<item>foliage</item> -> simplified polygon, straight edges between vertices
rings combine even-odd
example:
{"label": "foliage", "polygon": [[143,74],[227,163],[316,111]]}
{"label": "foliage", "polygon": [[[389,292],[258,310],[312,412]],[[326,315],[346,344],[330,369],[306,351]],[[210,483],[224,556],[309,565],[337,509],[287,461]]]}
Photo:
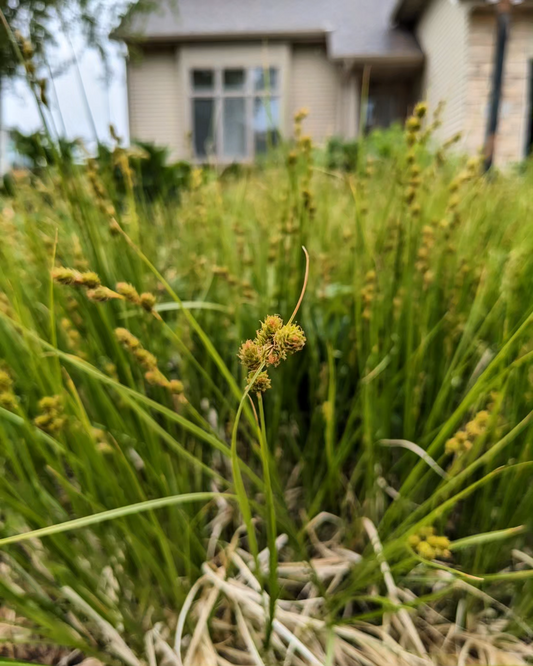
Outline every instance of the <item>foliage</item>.
{"label": "foliage", "polygon": [[[182,190],[188,187],[190,179],[191,165],[185,161],[169,163],[169,149],[151,143],[138,141],[133,144],[134,148],[129,154],[129,161],[131,168],[135,175],[135,185],[136,195],[150,202],[160,199],[173,200],[178,198]],[[126,187],[121,169],[117,166],[113,151],[103,144],[98,145],[98,161],[101,167],[112,173],[116,190],[119,195],[125,195]]]}
{"label": "foliage", "polygon": [[[161,198],[171,202],[178,198],[182,190],[189,186],[191,166],[187,161],[168,163],[169,151],[166,147],[162,147],[146,142],[135,142],[132,148],[128,150],[128,160],[133,176],[134,192],[137,199],[152,202]],[[71,140],[61,137],[55,142],[43,130],[28,134],[13,129],[10,133],[16,157],[14,168],[26,168],[36,175],[41,175],[47,167],[58,167],[65,173],[70,173],[75,165],[81,168],[87,158],[81,141],[77,139]],[[127,195],[127,185],[118,161],[118,157],[123,149],[118,145],[112,148],[100,143],[97,148],[96,163],[111,181],[110,186],[116,205]]]}
{"label": "foliage", "polygon": [[[448,628],[460,609],[470,618],[490,604],[516,635],[528,634],[533,615],[530,524],[533,490],[528,483],[533,456],[532,400],[533,238],[529,222],[531,173],[483,179],[476,160],[450,161],[444,149],[430,159],[425,146],[423,106],[407,124],[401,149],[386,158],[365,157],[359,173],[342,174],[314,168],[312,146],[305,135],[286,153],[286,166],[224,179],[195,169],[180,203],[131,196],[135,170],[125,150],[116,162],[127,188],[121,208],[109,199],[114,186],[107,169],[77,169],[67,178],[54,168],[31,180],[18,179],[14,198],[3,202],[0,224],[0,429],[2,525],[0,595],[41,637],[111,662],[138,663],[151,639],[162,642],[174,628],[192,583],[209,579],[208,559],[230,576],[244,563],[271,598],[288,601],[299,583],[282,567],[342,550],[345,561],[333,578],[311,578],[305,588],[323,600],[314,609],[326,627],[363,626],[370,636],[384,615],[405,618],[406,609],[433,607]],[[297,319],[305,334],[304,348],[270,373],[271,388],[253,401],[261,428],[243,391],[258,379],[247,375],[255,360],[242,348],[248,369],[239,366],[238,349],[270,314],[288,321],[300,296],[306,266],[302,245],[310,252],[309,286]],[[204,622],[213,621],[220,646],[224,645],[233,610],[218,616],[217,596],[207,591]],[[287,534],[284,552],[261,574],[262,551],[276,535]],[[295,338],[255,337],[282,353],[290,344],[301,349],[303,332]],[[277,606],[269,604],[264,632],[256,636],[266,650]],[[182,629],[191,636],[195,623]]]}
{"label": "foliage", "polygon": [[326,152],[325,161],[328,169],[338,169],[349,172],[354,172],[357,168],[359,145],[357,141],[346,141],[340,137],[332,137],[328,142],[326,146]]}

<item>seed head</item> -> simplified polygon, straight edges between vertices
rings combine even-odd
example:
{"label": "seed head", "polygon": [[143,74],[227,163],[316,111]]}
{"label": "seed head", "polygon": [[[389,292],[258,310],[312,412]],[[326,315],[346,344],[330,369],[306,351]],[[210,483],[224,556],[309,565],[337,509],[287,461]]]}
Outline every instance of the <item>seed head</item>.
{"label": "seed head", "polygon": [[89,289],[95,289],[101,286],[101,282],[99,276],[94,272],[91,271],[82,273],[77,277],[76,284],[85,287]]}
{"label": "seed head", "polygon": [[429,560],[433,560],[436,555],[436,550],[426,541],[422,541],[418,544],[417,549],[418,553],[424,558]]}
{"label": "seed head", "polygon": [[182,394],[184,390],[184,388],[183,384],[180,380],[174,379],[168,383],[168,388],[172,394]]}
{"label": "seed head", "polygon": [[165,376],[161,372],[158,368],[150,370],[145,373],[145,378],[148,383],[152,385],[155,385],[167,388],[169,383]]}
{"label": "seed head", "polygon": [[305,345],[306,339],[303,329],[299,326],[294,324],[288,324],[279,329],[274,335],[274,346],[281,358],[286,358],[286,356],[301,351]]}
{"label": "seed head", "polygon": [[38,405],[41,412],[54,414],[60,412],[62,405],[61,397],[56,395],[54,396],[48,396],[44,397],[39,401]]}
{"label": "seed head", "polygon": [[294,121],[298,123],[301,123],[304,119],[308,117],[309,113],[309,108],[308,110],[305,106],[296,112],[294,116]]}
{"label": "seed head", "polygon": [[426,541],[433,547],[440,550],[447,550],[450,545],[449,539],[445,536],[429,535]]}
{"label": "seed head", "polygon": [[91,300],[98,302],[106,302],[110,300],[117,299],[124,299],[121,295],[108,288],[104,286],[100,286],[94,289],[89,289],[87,292],[87,297]]}
{"label": "seed head", "polygon": [[134,286],[125,282],[119,282],[116,286],[116,291],[128,301],[135,304],[139,304],[140,297]]}
{"label": "seed head", "polygon": [[156,297],[151,293],[142,293],[140,297],[140,304],[146,311],[151,312],[156,304]]}
{"label": "seed head", "polygon": [[[250,391],[256,393],[263,393],[271,388],[271,381],[269,376],[267,372],[263,370],[257,377],[251,386]],[[255,372],[250,372],[248,376],[248,385],[252,382]]]}
{"label": "seed head", "polygon": [[261,327],[257,332],[255,343],[260,346],[267,344],[271,342],[276,332],[280,330],[283,326],[283,321],[279,315],[268,315],[265,319]]}
{"label": "seed head", "polygon": [[115,328],[115,334],[120,344],[131,351],[141,348],[141,344],[139,340],[134,336],[125,328]]}
{"label": "seed head", "polygon": [[142,348],[138,348],[133,352],[136,359],[142,366],[148,370],[157,370],[157,358],[152,354],[148,351]]}
{"label": "seed head", "polygon": [[406,127],[407,131],[412,132],[417,132],[420,130],[421,126],[420,120],[418,117],[412,116],[406,122]]}
{"label": "seed head", "polygon": [[2,391],[0,394],[0,407],[1,407],[9,411],[16,411],[18,404],[16,396],[10,391]]}
{"label": "seed head", "polygon": [[69,268],[61,267],[57,267],[52,270],[52,279],[56,282],[60,284],[67,285],[71,285],[75,283],[79,277],[79,273],[73,269]]}
{"label": "seed head", "polygon": [[423,102],[419,102],[415,107],[413,115],[420,119],[424,118],[427,115],[428,107],[427,103]]}
{"label": "seed head", "polygon": [[10,376],[6,371],[0,370],[0,392],[3,392],[10,391],[12,386],[13,382]]}
{"label": "seed head", "polygon": [[248,340],[241,345],[238,355],[240,362],[251,371],[255,371],[261,366],[261,349],[253,340]]}

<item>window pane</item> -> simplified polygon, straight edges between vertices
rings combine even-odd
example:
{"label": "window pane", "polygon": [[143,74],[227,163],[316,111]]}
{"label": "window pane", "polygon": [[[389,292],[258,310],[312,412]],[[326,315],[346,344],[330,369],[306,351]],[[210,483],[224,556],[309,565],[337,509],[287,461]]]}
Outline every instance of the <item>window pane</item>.
{"label": "window pane", "polygon": [[278,137],[280,122],[280,98],[260,97],[254,98],[254,111],[253,124],[255,152],[258,154],[266,152],[269,147],[275,146],[278,142]]}
{"label": "window pane", "polygon": [[209,91],[213,90],[214,84],[214,71],[209,69],[202,70],[198,69],[192,70],[192,86],[194,91]]}
{"label": "window pane", "polygon": [[246,146],[246,98],[225,98],[223,102],[224,106],[223,115],[223,156],[229,158],[240,158],[245,157],[247,153]]}
{"label": "window pane", "polygon": [[193,99],[193,135],[195,155],[198,157],[204,157],[213,152],[214,144],[214,99]]}
{"label": "window pane", "polygon": [[279,81],[279,72],[277,68],[269,67],[271,68],[253,68],[253,82],[255,91],[275,91],[278,89]]}
{"label": "window pane", "polygon": [[241,69],[225,69],[224,72],[224,91],[239,91],[244,89],[245,83],[245,70]]}

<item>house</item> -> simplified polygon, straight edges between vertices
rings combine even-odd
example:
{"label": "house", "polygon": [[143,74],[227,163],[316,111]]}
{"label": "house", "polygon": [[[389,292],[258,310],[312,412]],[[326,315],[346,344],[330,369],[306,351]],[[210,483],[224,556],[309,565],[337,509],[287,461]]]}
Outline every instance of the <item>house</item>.
{"label": "house", "polygon": [[[404,119],[416,101],[424,97],[433,111],[441,100],[447,102],[437,136],[440,141],[462,132],[462,148],[472,152],[479,151],[484,139],[495,41],[495,5],[471,0],[159,0],[159,6],[147,14],[139,13],[124,21],[113,36],[128,43],[130,56],[127,64],[130,132],[132,138],[168,145],[174,158],[227,162],[247,160],[264,151],[279,135],[290,136],[293,112],[305,106],[311,110],[305,129],[319,143],[334,135],[353,140],[360,132]],[[526,0],[514,8],[506,63],[496,160],[500,163],[522,159],[532,146],[533,1]],[[369,91],[365,117],[360,118],[363,89]]]}

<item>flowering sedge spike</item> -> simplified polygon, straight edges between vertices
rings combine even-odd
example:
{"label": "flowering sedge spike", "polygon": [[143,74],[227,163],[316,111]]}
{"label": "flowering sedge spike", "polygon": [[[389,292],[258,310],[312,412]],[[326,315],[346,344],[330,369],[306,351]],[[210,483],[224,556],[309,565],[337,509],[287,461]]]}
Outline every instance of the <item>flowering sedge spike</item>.
{"label": "flowering sedge spike", "polygon": [[95,272],[89,271],[80,274],[77,279],[76,282],[77,285],[91,289],[95,289],[101,286],[101,282],[99,276]]}
{"label": "flowering sedge spike", "polygon": [[56,395],[42,398],[39,402],[39,406],[40,414],[34,420],[35,425],[40,429],[50,434],[58,433],[64,426],[67,420],[64,416],[61,397]]}
{"label": "flowering sedge spike", "polygon": [[251,386],[250,391],[254,393],[263,393],[271,388],[271,381],[267,371],[263,371],[257,375],[254,381],[255,372],[250,372],[247,378],[247,383]]}
{"label": "flowering sedge spike", "polygon": [[152,312],[154,307],[156,303],[156,297],[151,293],[142,293],[140,297],[140,306],[148,312]]}
{"label": "flowering sedge spike", "polygon": [[160,371],[156,357],[142,346],[141,342],[125,328],[116,328],[115,335],[120,344],[132,354],[136,360],[146,371],[144,375],[145,379],[150,385],[163,387],[173,394],[177,395],[181,395],[184,390],[183,383],[176,379],[170,380]]}
{"label": "flowering sedge spike", "polygon": [[134,286],[125,282],[119,282],[116,286],[116,291],[128,301],[134,304],[138,305],[140,302],[140,297]]}
{"label": "flowering sedge spike", "polygon": [[116,328],[115,331],[115,335],[120,344],[122,344],[127,350],[133,351],[142,347],[142,346],[139,340],[125,328]]}
{"label": "flowering sedge spike", "polygon": [[106,302],[110,300],[117,299],[124,300],[124,297],[110,289],[104,286],[100,286],[94,289],[89,289],[87,292],[87,297],[91,300],[98,302]]}
{"label": "flowering sedge spike", "polygon": [[277,352],[281,359],[285,359],[287,355],[291,355],[302,350],[306,342],[306,338],[303,330],[299,325],[293,324],[288,324],[277,330],[273,337],[274,347],[274,351]]}
{"label": "flowering sedge spike", "polygon": [[54,281],[60,284],[67,285],[71,285],[76,284],[80,272],[70,268],[61,267],[57,267],[52,270],[52,277]]}
{"label": "flowering sedge spike", "polygon": [[423,559],[432,560],[439,557],[448,559],[451,557],[450,546],[450,541],[447,537],[436,535],[434,527],[424,527],[419,530],[418,534],[411,535],[408,539],[408,543]]}
{"label": "flowering sedge spike", "polygon": [[238,357],[242,365],[255,372],[259,369],[262,361],[262,347],[252,340],[248,340],[241,345],[238,355]]}
{"label": "flowering sedge spike", "polygon": [[1,407],[9,411],[16,411],[18,406],[18,401],[12,389],[13,381],[9,374],[5,370],[0,370],[0,407]]}
{"label": "flowering sedge spike", "polygon": [[277,331],[281,329],[283,325],[283,321],[279,315],[270,315],[265,318],[260,329],[256,333],[255,343],[259,345],[267,344],[273,337]]}

